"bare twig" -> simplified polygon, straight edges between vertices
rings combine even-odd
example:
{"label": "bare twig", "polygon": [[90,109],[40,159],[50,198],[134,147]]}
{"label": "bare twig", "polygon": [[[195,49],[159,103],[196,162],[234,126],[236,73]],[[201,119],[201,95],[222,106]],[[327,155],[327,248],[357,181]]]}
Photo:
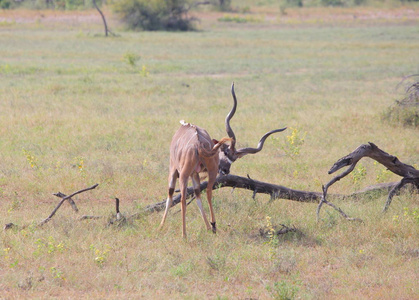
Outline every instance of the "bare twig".
{"label": "bare twig", "polygon": [[403,186],[409,183],[416,185],[416,186],[419,192],[418,178],[414,179],[415,178],[408,178],[404,177],[399,183],[393,187],[389,193],[383,212],[386,212],[388,209],[391,203],[393,196],[397,194]]}
{"label": "bare twig", "polygon": [[65,196],[47,218],[38,224],[38,226],[41,226],[50,221],[60,207],[64,202],[65,201],[71,198],[76,195],[89,190],[95,189],[98,185],[99,184],[96,184],[88,188],[81,190],[78,191],[68,196]]}
{"label": "bare twig", "polygon": [[326,200],[326,198],[327,190],[325,186],[322,186],[323,190],[323,195],[321,200],[318,206],[317,211],[317,221],[319,221],[319,215],[321,207],[323,204],[324,203],[330,206],[340,213],[344,218],[350,221],[358,221],[363,222],[362,219],[356,218],[352,218],[347,215],[343,210],[336,206],[332,203]]}
{"label": "bare twig", "polygon": [[[74,201],[70,198],[67,199],[67,200],[70,204],[75,212],[77,213],[79,211],[77,206]],[[60,192],[56,193],[52,194],[60,198],[65,198],[66,196],[66,195]]]}

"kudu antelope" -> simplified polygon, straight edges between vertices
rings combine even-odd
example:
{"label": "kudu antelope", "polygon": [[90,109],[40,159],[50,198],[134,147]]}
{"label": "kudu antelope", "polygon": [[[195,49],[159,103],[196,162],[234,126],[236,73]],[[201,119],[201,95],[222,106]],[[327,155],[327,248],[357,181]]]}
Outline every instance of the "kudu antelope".
{"label": "kudu antelope", "polygon": [[[202,217],[208,230],[212,229],[215,234],[216,230],[216,224],[215,217],[212,205],[212,189],[218,173],[225,175],[229,174],[231,164],[236,160],[248,154],[254,154],[262,150],[265,141],[267,137],[274,133],[283,131],[285,128],[270,131],[261,138],[258,144],[257,148],[247,148],[235,149],[236,137],[230,125],[230,120],[234,116],[237,105],[237,101],[233,84],[231,90],[234,102],[233,107],[227,116],[225,122],[226,130],[229,138],[224,138],[219,141],[211,139],[206,130],[197,126],[181,121],[182,126],[178,130],[173,137],[171,142],[170,151],[169,188],[168,197],[166,203],[166,208],[159,228],[163,226],[169,209],[173,203],[173,197],[176,181],[179,177],[181,197],[182,229],[182,236],[186,239],[186,227],[185,223],[186,205],[186,196],[188,180],[191,176],[196,198],[196,201]],[[208,184],[206,190],[211,219],[211,227],[203,210],[200,192],[200,180],[199,173],[206,172],[208,177]],[[230,141],[230,146],[225,143]]]}

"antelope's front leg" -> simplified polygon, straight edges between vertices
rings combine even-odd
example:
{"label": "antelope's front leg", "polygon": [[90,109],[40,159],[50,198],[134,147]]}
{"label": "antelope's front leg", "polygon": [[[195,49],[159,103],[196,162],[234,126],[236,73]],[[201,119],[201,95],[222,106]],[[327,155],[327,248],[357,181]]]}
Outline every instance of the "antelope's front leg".
{"label": "antelope's front leg", "polygon": [[178,179],[178,174],[176,170],[172,171],[171,170],[169,177],[169,184],[168,197],[166,201],[166,206],[165,210],[161,223],[159,227],[159,231],[162,228],[167,216],[169,210],[173,204],[173,196],[175,188],[177,177]]}

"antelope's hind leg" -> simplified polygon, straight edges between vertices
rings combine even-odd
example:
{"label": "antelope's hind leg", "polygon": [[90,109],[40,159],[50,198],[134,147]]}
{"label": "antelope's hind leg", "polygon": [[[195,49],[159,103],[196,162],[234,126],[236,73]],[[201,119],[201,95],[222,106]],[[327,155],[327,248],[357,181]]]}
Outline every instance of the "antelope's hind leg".
{"label": "antelope's hind leg", "polygon": [[179,177],[179,182],[181,194],[181,204],[182,224],[182,236],[185,240],[186,238],[186,199],[187,187],[189,176],[190,175],[186,175],[182,172]]}
{"label": "antelope's hind leg", "polygon": [[194,173],[191,177],[192,177],[193,185],[196,198],[196,201],[202,217],[207,228],[208,231],[209,229],[210,231],[211,227],[208,221],[204,210],[202,204],[200,189],[200,184],[199,175],[198,173]]}
{"label": "antelope's hind leg", "polygon": [[165,210],[159,229],[161,229],[164,223],[167,216],[168,212],[170,208],[173,204],[173,196],[175,188],[177,178],[179,177],[179,174],[177,170],[173,170],[175,171],[171,171],[169,175],[169,184],[168,197],[166,201],[166,206]]}
{"label": "antelope's hind leg", "polygon": [[216,223],[215,216],[212,204],[212,192],[213,186],[215,182],[217,174],[217,169],[213,170],[212,171],[208,170],[208,183],[206,191],[207,193],[207,199],[209,207],[211,219],[211,225],[213,233],[216,233]]}

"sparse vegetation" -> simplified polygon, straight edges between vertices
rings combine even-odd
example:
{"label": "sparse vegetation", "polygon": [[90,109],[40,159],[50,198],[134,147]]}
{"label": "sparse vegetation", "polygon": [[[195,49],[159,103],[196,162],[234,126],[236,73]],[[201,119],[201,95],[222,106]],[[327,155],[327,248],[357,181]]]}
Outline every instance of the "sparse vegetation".
{"label": "sparse vegetation", "polygon": [[[386,110],[383,116],[384,120],[391,123],[398,123],[406,126],[419,127],[419,81],[415,81],[409,80],[406,86],[404,98],[400,101],[396,101],[393,105]],[[412,75],[404,79],[418,79],[419,75]]]}
{"label": "sparse vegetation", "polygon": [[251,16],[247,16],[243,17],[230,15],[225,15],[225,16],[218,18],[218,21],[222,22],[226,22],[243,23],[249,23],[247,22],[256,23],[261,21]]}
{"label": "sparse vegetation", "polygon": [[[287,8],[287,16],[282,16],[276,0],[267,13],[263,6],[250,7],[263,17],[258,23],[217,22],[225,13],[201,12],[201,32],[125,32],[118,38],[91,35],[103,29],[97,12],[0,11],[0,193],[1,227],[12,221],[16,226],[0,231],[0,297],[15,299],[28,298],[263,299],[417,299],[419,198],[408,189],[395,196],[387,214],[381,214],[387,195],[333,200],[344,211],[363,220],[362,224],[346,221],[330,208],[323,207],[320,222],[316,222],[316,204],[300,203],[257,194],[254,200],[250,191],[225,188],[213,191],[218,231],[216,235],[206,231],[195,202],[188,207],[187,218],[188,241],[181,241],[179,207],[173,207],[162,232],[157,231],[162,214],[155,213],[110,226],[107,218],[78,220],[81,215],[109,216],[115,212],[114,197],[121,199],[121,210],[127,217],[166,197],[170,138],[178,128],[180,119],[205,127],[214,139],[225,136],[224,119],[232,104],[230,85],[234,80],[239,98],[239,108],[232,122],[240,147],[253,146],[264,132],[274,127],[288,127],[287,131],[267,139],[261,153],[238,160],[232,167],[231,173],[302,190],[321,191],[321,186],[332,178],[326,173],[336,160],[363,143],[373,142],[410,165],[419,164],[419,141],[416,127],[380,121],[381,112],[397,98],[394,87],[405,74],[418,74],[418,7],[373,10],[369,8],[350,9],[332,8],[325,10]],[[395,181],[399,178],[366,158],[354,177],[331,187],[330,193],[349,194],[370,184]],[[59,191],[67,194],[99,182],[97,189],[73,197],[80,211],[77,215],[66,202],[52,219],[41,227],[37,226],[61,200],[51,194]],[[295,226],[299,231],[261,237],[260,228],[279,228],[280,223]],[[132,64],[122,57],[129,53],[142,56]],[[248,1],[243,1],[242,6],[253,5]],[[363,18],[353,18],[354,11]]]}

